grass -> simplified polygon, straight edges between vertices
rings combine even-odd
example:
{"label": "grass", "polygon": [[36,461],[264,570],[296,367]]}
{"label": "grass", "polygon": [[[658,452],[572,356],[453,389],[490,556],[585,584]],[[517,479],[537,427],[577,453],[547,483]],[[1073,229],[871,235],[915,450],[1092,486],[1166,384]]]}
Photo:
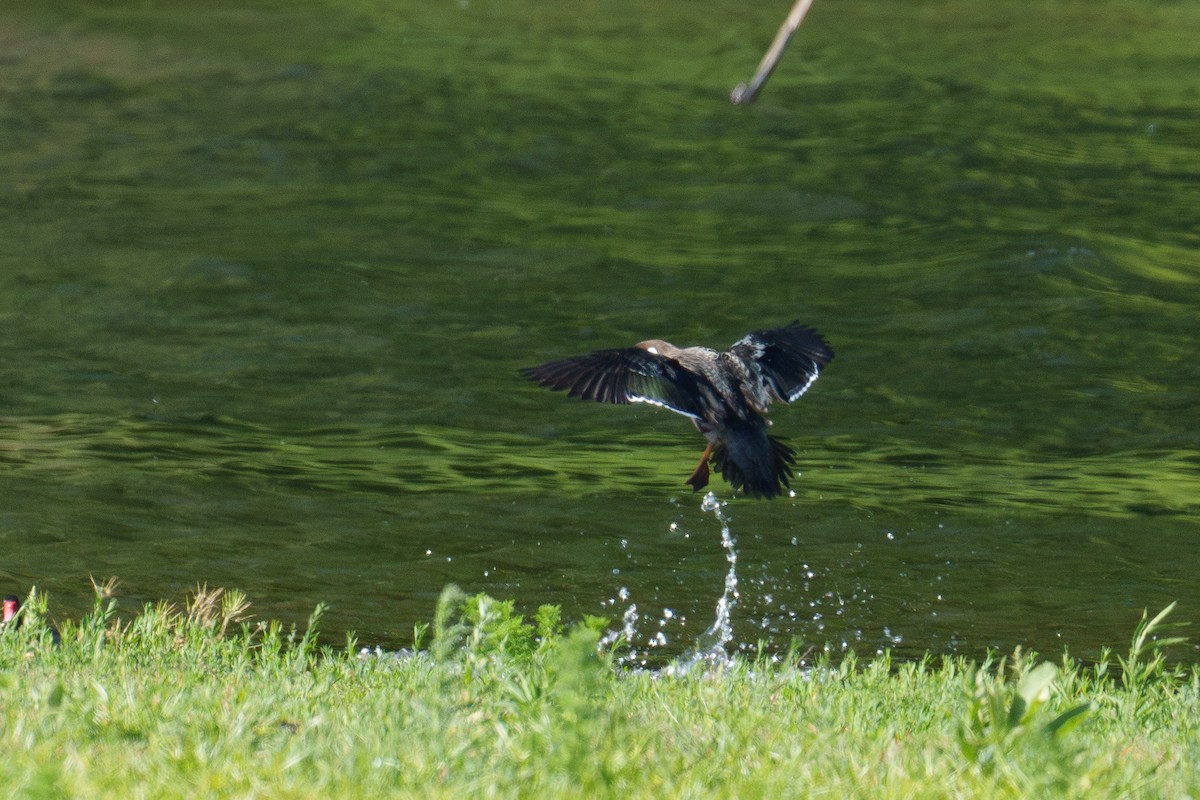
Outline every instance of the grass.
{"label": "grass", "polygon": [[0,780],[9,797],[910,797],[1186,797],[1200,790],[1200,671],[1169,664],[1162,649],[1177,642],[1163,614],[1141,620],[1127,654],[1086,667],[1064,657],[1056,664],[1022,653],[974,664],[954,657],[894,664],[886,655],[864,664],[853,657],[801,669],[796,658],[737,659],[719,668],[680,665],[660,672],[615,671],[611,652],[598,651],[598,619],[563,629],[553,606],[526,622],[507,603],[483,596],[468,597],[451,588],[443,596],[419,654],[363,654],[349,641],[344,648],[317,647],[318,608],[305,631],[285,630],[277,623],[248,623],[246,598],[236,592],[199,590],[185,609],[159,603],[123,620],[105,591],[98,591],[95,609],[77,623],[64,623],[58,647],[41,621],[46,599],[32,594],[20,629],[0,630]]}

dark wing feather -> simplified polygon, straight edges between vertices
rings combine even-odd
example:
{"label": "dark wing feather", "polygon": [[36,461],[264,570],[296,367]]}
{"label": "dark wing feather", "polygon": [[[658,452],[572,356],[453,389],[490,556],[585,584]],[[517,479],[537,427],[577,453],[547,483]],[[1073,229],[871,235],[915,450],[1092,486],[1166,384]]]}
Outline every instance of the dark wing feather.
{"label": "dark wing feather", "polygon": [[702,418],[703,409],[697,400],[705,393],[706,380],[682,368],[677,361],[636,348],[608,349],[521,369],[521,374],[552,390],[565,390],[569,396],[600,402],[620,404],[643,402],[654,404],[693,418]]}
{"label": "dark wing feather", "polygon": [[821,368],[834,358],[834,352],[818,331],[800,325],[796,320],[788,327],[750,332],[731,347],[731,352],[743,359],[757,364],[766,383],[780,400],[789,403],[799,398],[819,376]]}

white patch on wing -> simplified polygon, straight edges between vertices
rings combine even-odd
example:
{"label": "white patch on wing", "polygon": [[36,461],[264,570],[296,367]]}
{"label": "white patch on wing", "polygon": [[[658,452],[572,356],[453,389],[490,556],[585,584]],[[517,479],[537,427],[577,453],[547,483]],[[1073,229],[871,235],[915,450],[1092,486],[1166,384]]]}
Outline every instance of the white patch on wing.
{"label": "white patch on wing", "polygon": [[649,346],[645,349],[650,353],[656,355],[658,355],[658,351],[656,347],[652,346]]}
{"label": "white patch on wing", "polygon": [[645,403],[666,409],[682,415],[696,420],[700,420],[700,417],[674,407],[658,399],[644,396],[630,394],[627,399],[631,402],[638,402]]}
{"label": "white patch on wing", "polygon": [[803,385],[799,386],[791,392],[787,398],[787,402],[793,402],[803,395],[819,376],[819,370],[815,370],[808,374],[808,380]]}

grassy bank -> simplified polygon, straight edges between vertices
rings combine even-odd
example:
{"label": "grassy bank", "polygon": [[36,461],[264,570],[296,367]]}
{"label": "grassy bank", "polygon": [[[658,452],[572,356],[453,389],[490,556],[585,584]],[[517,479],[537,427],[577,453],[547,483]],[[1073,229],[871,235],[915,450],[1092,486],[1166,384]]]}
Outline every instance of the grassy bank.
{"label": "grassy bank", "polygon": [[0,782],[15,797],[597,797],[1184,797],[1200,789],[1200,675],[1166,666],[1160,655],[1162,621],[1139,627],[1129,652],[1100,667],[1048,662],[1022,655],[978,665],[954,659],[892,665],[887,658],[798,668],[795,660],[738,661],[715,670],[698,666],[672,674],[614,672],[586,624],[562,631],[552,607],[530,623],[512,614],[509,604],[447,592],[418,655],[361,654],[350,642],[345,649],[318,649],[311,634],[240,621],[246,605],[237,593],[201,593],[185,610],[153,605],[132,619],[117,619],[112,602],[101,597],[93,614],[63,628],[59,647],[38,622],[38,599],[26,606],[22,628],[0,631]]}

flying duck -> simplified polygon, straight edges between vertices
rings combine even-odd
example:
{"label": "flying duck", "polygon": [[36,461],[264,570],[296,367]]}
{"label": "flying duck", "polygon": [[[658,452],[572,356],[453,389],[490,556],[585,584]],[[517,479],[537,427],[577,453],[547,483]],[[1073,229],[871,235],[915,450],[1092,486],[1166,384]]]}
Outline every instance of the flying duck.
{"label": "flying duck", "polygon": [[608,349],[521,369],[521,374],[552,390],[564,390],[572,397],[617,404],[641,402],[659,406],[689,417],[708,443],[687,483],[697,492],[708,484],[710,463],[735,488],[752,497],[771,498],[787,489],[795,450],[766,432],[770,422],[764,417],[772,400],[793,403],[810,387],[835,354],[820,333],[796,321],[785,327],[751,332],[722,352],[699,346],[681,348],[660,339],[645,340],[633,347]]}

